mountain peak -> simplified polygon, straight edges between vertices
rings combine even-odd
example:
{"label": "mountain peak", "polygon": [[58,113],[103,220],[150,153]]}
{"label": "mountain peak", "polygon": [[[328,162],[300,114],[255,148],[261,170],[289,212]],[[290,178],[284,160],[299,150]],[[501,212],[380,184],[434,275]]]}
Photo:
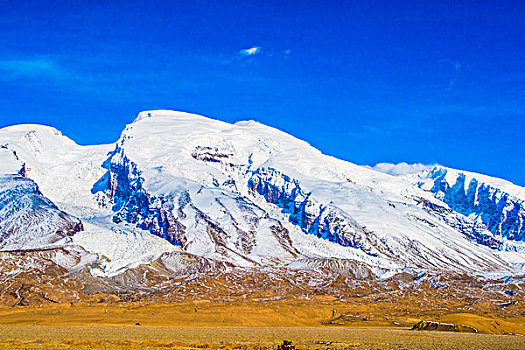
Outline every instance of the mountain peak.
{"label": "mountain peak", "polygon": [[58,136],[62,136],[63,135],[60,131],[53,127],[45,125],[35,124],[20,124],[16,125],[12,125],[0,129],[0,132],[13,133],[24,132],[22,133],[35,132],[46,132],[54,134]]}
{"label": "mountain peak", "polygon": [[204,118],[206,118],[202,116],[182,111],[164,110],[148,110],[140,112],[133,122],[134,123],[138,122],[145,119],[157,117],[174,117],[193,118],[197,117]]}
{"label": "mountain peak", "polygon": [[[503,194],[498,186],[483,186],[484,181],[472,182],[462,178],[425,177],[435,166],[402,164],[376,167],[405,176],[394,177],[325,155],[305,142],[279,130],[254,121],[243,121],[232,124],[186,112],[163,110],[148,110],[140,113],[132,124],[128,125],[115,145],[90,147],[75,145],[65,137],[56,137],[48,132],[28,132],[35,128],[15,127],[2,134],[3,153],[0,166],[4,173],[15,175],[25,162],[28,177],[38,185],[44,196],[88,224],[98,233],[95,245],[102,245],[113,232],[137,232],[158,237],[195,256],[237,266],[286,266],[299,258],[345,259],[367,264],[378,277],[402,270],[439,269],[450,271],[521,271],[523,262],[523,209],[520,201]],[[127,246],[125,234],[120,245],[110,248],[125,255],[135,248]]]}

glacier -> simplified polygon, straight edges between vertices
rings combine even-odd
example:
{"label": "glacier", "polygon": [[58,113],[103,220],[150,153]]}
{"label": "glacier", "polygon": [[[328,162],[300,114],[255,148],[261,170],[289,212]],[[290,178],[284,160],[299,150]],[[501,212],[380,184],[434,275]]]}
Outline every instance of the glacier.
{"label": "glacier", "polygon": [[[120,274],[128,268],[160,259],[177,270],[189,256],[203,266],[253,268],[270,266],[299,269],[329,266],[360,271],[361,276],[372,273],[379,277],[403,271],[438,270],[505,274],[522,273],[525,260],[523,249],[523,188],[500,180],[488,182],[480,175],[452,176],[452,169],[422,167],[416,172],[391,175],[325,155],[305,142],[281,131],[253,121],[243,121],[232,124],[189,113],[159,110],[142,112],[124,130],[115,144],[80,146],[54,128],[37,125],[19,125],[0,129],[0,172],[9,178],[33,182],[52,206],[68,215],[64,217],[84,225],[66,234],[70,238],[61,244],[78,246],[98,257],[97,275]],[[37,236],[28,234],[12,239],[39,245]],[[142,245],[147,248],[133,254]]]}
{"label": "glacier", "polygon": [[443,201],[453,210],[483,223],[495,235],[515,241],[525,241],[525,194],[522,189],[509,183],[504,183],[500,180],[486,177],[466,172],[440,167],[435,167],[417,174],[417,186],[433,193],[435,197]]}
{"label": "glacier", "polygon": [[61,210],[40,192],[37,185],[31,180],[19,175],[0,175],[0,250],[17,250],[35,248],[47,246],[67,238],[84,229],[81,221]]}

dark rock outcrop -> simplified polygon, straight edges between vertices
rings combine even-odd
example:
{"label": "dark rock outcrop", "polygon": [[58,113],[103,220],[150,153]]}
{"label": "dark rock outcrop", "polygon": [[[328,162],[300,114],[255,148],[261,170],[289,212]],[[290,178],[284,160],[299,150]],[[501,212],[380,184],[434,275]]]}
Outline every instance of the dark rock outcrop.
{"label": "dark rock outcrop", "polygon": [[457,332],[461,332],[478,333],[477,329],[473,327],[465,325],[460,325],[444,323],[429,321],[422,320],[415,324],[410,330],[416,330],[420,331],[424,330],[431,331],[438,331]]}
{"label": "dark rock outcrop", "polygon": [[[184,247],[186,240],[184,233],[185,227],[174,214],[174,204],[176,200],[173,195],[155,196],[150,195],[143,187],[144,180],[135,163],[129,160],[121,147],[117,146],[103,165],[108,171],[95,183],[92,189],[92,193],[103,192],[113,204],[112,209],[115,213],[112,220],[116,223],[125,222],[133,224],[140,228],[148,231],[167,240],[172,244]],[[184,195],[178,201],[184,201]]]}
{"label": "dark rock outcrop", "polygon": [[83,230],[82,222],[78,219],[61,210],[41,193],[35,182],[20,175],[1,175],[0,180],[0,250],[18,250],[52,243]]}
{"label": "dark rock outcrop", "polygon": [[[482,182],[474,177],[467,182],[466,175],[462,173],[458,174],[454,183],[449,183],[446,177],[448,173],[447,169],[436,167],[427,176],[432,179],[434,184],[430,191],[439,199],[448,204],[451,209],[466,216],[470,216],[473,214],[496,236],[504,237],[510,240],[521,241],[525,241],[525,205],[524,201],[488,184]],[[488,245],[494,248],[494,242],[487,241],[483,237],[475,239],[479,243]],[[420,186],[424,183],[419,183]]]}
{"label": "dark rock outcrop", "polygon": [[358,224],[355,220],[338,208],[330,204],[317,203],[310,194],[302,190],[298,181],[272,168],[261,168],[254,171],[248,182],[249,189],[253,193],[263,196],[267,202],[274,204],[281,208],[284,213],[289,215],[289,221],[298,226],[305,232],[341,245],[360,249],[371,255],[375,255],[374,249],[368,240],[369,232]]}

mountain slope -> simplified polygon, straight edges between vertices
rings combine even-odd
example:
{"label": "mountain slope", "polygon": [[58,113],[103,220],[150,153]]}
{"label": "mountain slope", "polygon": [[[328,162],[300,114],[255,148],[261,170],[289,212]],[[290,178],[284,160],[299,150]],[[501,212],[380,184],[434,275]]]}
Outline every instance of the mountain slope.
{"label": "mountain slope", "polygon": [[76,218],[62,211],[48,199],[43,196],[34,182],[19,175],[0,175],[0,250],[14,250],[27,249],[44,246],[54,243],[62,239],[73,235],[83,229],[82,223]]}
{"label": "mountain slope", "polygon": [[506,264],[484,247],[473,243],[450,224],[469,220],[454,212],[447,221],[429,212],[422,203],[441,203],[423,191],[407,186],[406,182],[324,155],[304,142],[272,128],[253,122],[241,122],[233,125],[190,114],[166,111],[142,112],[134,123],[127,126],[105,164],[107,172],[94,186],[93,193],[105,193],[115,214],[114,222],[127,222],[165,238],[192,253],[243,265],[292,262],[299,254],[309,258],[328,257],[348,258],[391,269],[413,268],[482,269],[508,268]]}
{"label": "mountain slope", "polygon": [[[63,209],[77,216],[101,215],[97,203],[96,198],[89,194],[94,182],[105,172],[100,166],[106,157],[108,152],[112,150],[113,145],[80,146],[54,128],[46,126],[29,124],[27,125],[17,125],[0,129],[0,145],[4,145],[5,149],[16,154],[20,166],[25,165],[26,175],[37,183],[41,191],[52,201]],[[9,173],[2,165],[0,172]],[[94,209],[96,214],[91,213]]]}
{"label": "mountain slope", "polygon": [[441,167],[434,167],[411,176],[412,181],[419,187],[434,194],[435,197],[448,204],[451,209],[482,223],[494,234],[512,241],[525,241],[525,189],[505,181],[478,174]]}
{"label": "mountain slope", "polygon": [[[503,256],[499,252],[501,237],[471,215],[449,205],[438,196],[405,177],[395,177],[325,155],[306,143],[280,131],[252,121],[229,124],[201,116],[171,111],[147,111],[139,114],[135,121],[127,126],[115,145],[79,146],[53,128],[38,126],[14,126],[0,130],[0,142],[18,157],[18,162],[5,167],[11,173],[21,171],[36,182],[44,194],[61,208],[77,216],[85,223],[86,231],[73,236],[73,243],[101,256],[113,256],[97,266],[97,274],[116,274],[163,257],[168,265],[179,267],[187,254],[202,260],[204,265],[216,268],[237,267],[285,267],[293,269],[314,269],[322,266],[359,271],[370,269],[377,276],[386,276],[401,271],[436,270],[511,273],[522,255],[520,251]],[[151,250],[134,256],[133,251],[143,243]],[[111,249],[97,241],[111,242]]]}

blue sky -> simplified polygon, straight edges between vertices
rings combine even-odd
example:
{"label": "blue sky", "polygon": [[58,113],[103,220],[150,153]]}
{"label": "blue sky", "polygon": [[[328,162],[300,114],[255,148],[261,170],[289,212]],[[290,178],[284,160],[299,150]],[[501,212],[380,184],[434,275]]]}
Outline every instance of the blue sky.
{"label": "blue sky", "polygon": [[525,3],[518,1],[269,1],[63,1],[0,1],[0,127],[21,123],[41,123],[54,126],[81,144],[114,142],[124,127],[139,111],[147,109],[175,109],[201,114],[229,122],[251,119],[276,127],[307,141],[324,152],[360,164],[374,164],[380,162],[436,163],[505,178],[525,186]]}

